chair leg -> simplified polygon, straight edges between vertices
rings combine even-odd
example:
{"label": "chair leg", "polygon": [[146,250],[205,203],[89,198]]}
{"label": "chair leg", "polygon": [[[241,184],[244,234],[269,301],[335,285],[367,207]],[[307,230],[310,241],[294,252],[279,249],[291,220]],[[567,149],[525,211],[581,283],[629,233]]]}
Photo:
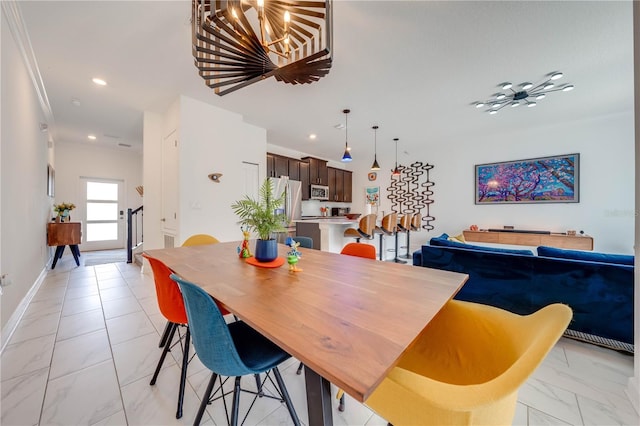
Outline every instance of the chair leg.
{"label": "chair leg", "polygon": [[208,385],[203,396],[203,398],[198,411],[196,417],[194,421],[194,426],[198,426],[200,423],[205,410],[207,405],[208,405],[210,396],[216,380],[217,378],[217,374],[213,372]]}
{"label": "chair leg", "polygon": [[274,366],[273,371],[275,377],[283,398],[291,416],[293,423],[297,426],[301,424],[299,419],[294,408],[284,382],[278,368]]}
{"label": "chair leg", "polygon": [[149,385],[155,385],[157,378],[162,366],[167,354],[170,350],[173,338],[178,326],[179,325],[175,323],[171,323],[171,329],[170,334],[166,343],[155,371],[151,381]]}
{"label": "chair leg", "polygon": [[181,373],[181,377],[180,381],[178,399],[176,417],[178,419],[182,417],[183,405],[184,393],[186,381],[189,356],[190,330],[187,325],[186,330],[183,355]]}
{"label": "chair leg", "polygon": [[239,412],[239,407],[240,393],[241,391],[240,386],[240,382],[241,378],[236,376],[234,386],[233,400],[232,411],[231,422],[231,426],[237,426],[238,422]]}
{"label": "chair leg", "polygon": [[383,235],[381,232],[379,235],[379,260],[384,260],[383,257]]}
{"label": "chair leg", "polygon": [[341,412],[343,412],[345,408],[345,400],[344,393],[340,397],[338,410]]}
{"label": "chair leg", "polygon": [[255,382],[256,380],[257,389],[257,393],[259,397],[265,396],[264,395],[264,393],[262,389],[262,383],[259,374],[254,374]]}
{"label": "chair leg", "polygon": [[161,348],[164,347],[165,344],[171,329],[171,322],[169,321],[168,320],[165,326],[163,334],[159,343],[159,347]]}
{"label": "chair leg", "polygon": [[297,375],[300,375],[304,366],[304,365],[301,361],[296,372]]}

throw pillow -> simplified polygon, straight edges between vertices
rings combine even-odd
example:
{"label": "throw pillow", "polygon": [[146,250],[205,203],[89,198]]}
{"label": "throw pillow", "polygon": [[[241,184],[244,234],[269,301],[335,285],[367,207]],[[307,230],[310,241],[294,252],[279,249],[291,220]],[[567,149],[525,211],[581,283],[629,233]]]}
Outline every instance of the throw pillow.
{"label": "throw pillow", "polygon": [[466,241],[463,234],[462,233],[455,236],[449,237],[448,240],[451,241],[463,243],[466,243]]}

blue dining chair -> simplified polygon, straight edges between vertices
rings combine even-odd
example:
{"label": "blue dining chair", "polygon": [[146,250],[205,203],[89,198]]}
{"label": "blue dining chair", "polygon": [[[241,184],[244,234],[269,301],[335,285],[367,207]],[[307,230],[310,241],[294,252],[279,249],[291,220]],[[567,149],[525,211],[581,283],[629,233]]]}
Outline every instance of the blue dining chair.
{"label": "blue dining chair", "polygon": [[[207,405],[213,400],[225,396],[222,387],[222,380],[219,388],[211,395],[218,376],[235,377],[230,425],[238,425],[240,393],[245,392],[255,395],[250,407],[252,407],[258,396],[273,398],[285,403],[295,425],[301,425],[277,366],[291,357],[286,352],[242,321],[238,321],[227,324],[213,298],[199,287],[172,274],[171,278],[179,284],[185,306],[193,343],[201,363],[213,372],[211,376],[193,425],[199,425]],[[258,387],[258,392],[240,388],[240,376],[266,373],[264,381]],[[262,391],[262,385],[268,380],[273,384],[279,396],[270,395]],[[271,371],[278,385],[272,382]],[[216,397],[219,390],[220,396]]]}

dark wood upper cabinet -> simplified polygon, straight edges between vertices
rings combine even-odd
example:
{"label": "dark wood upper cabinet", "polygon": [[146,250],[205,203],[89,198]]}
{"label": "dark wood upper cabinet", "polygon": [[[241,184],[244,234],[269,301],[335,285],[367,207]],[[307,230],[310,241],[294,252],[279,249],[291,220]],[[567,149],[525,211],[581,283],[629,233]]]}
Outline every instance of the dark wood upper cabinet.
{"label": "dark wood upper cabinet", "polygon": [[346,170],[328,167],[328,175],[329,197],[329,201],[344,202],[352,202],[352,172]]}
{"label": "dark wood upper cabinet", "polygon": [[329,201],[338,201],[337,196],[337,176],[340,171],[337,169],[330,167],[327,168],[328,175],[329,197]]}
{"label": "dark wood upper cabinet", "polygon": [[288,175],[291,181],[292,180],[300,181],[300,160],[289,158],[288,159],[288,169],[289,173]]}
{"label": "dark wood upper cabinet", "polygon": [[328,178],[327,161],[311,157],[305,157],[301,159],[308,161],[309,165],[309,176],[310,184],[324,185],[328,185]]}
{"label": "dark wood upper cabinet", "polygon": [[345,202],[352,202],[352,172],[350,171],[344,171],[343,176],[343,191],[344,189],[343,200]]}
{"label": "dark wood upper cabinet", "polygon": [[299,161],[299,173],[300,171],[299,177],[301,182],[302,192],[302,200],[310,200],[310,191],[309,168],[309,162]]}
{"label": "dark wood upper cabinet", "polygon": [[267,177],[272,177],[289,176],[289,159],[286,157],[271,153],[267,153]]}

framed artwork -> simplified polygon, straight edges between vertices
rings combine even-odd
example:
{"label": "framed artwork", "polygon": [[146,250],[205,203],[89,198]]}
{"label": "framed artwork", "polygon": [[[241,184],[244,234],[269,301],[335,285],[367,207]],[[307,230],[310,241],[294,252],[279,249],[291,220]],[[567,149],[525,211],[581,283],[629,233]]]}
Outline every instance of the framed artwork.
{"label": "framed artwork", "polygon": [[579,203],[579,153],[496,163],[475,165],[475,204],[489,205],[498,204],[553,203]]}
{"label": "framed artwork", "polygon": [[47,194],[50,198],[55,196],[55,172],[53,168],[49,163],[47,166]]}
{"label": "framed artwork", "polygon": [[366,203],[371,205],[374,206],[379,206],[380,198],[379,200],[380,191],[380,187],[366,187],[365,189]]}

